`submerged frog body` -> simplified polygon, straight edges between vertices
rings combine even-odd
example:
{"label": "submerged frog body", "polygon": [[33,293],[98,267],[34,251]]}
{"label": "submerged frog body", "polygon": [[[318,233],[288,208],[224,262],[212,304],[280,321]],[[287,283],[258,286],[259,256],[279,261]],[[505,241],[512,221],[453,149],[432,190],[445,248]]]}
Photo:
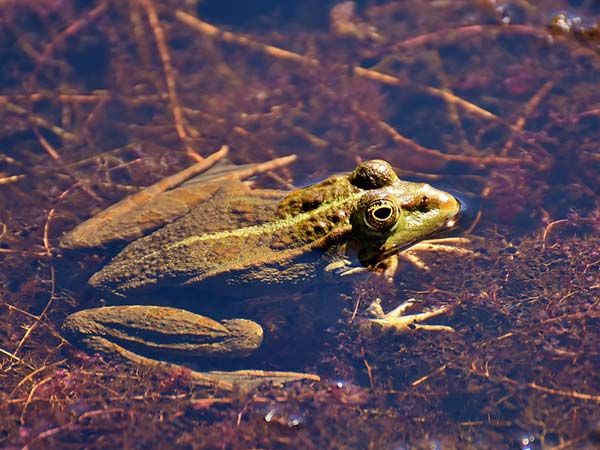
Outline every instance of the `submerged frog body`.
{"label": "submerged frog body", "polygon": [[[239,189],[220,192],[185,216],[146,236],[132,242],[88,281],[92,286],[118,297],[130,297],[134,294],[168,286],[189,286],[197,284],[204,288],[231,286],[236,293],[246,292],[241,287],[251,287],[254,293],[308,282],[324,274],[342,274],[373,269],[379,264],[415,243],[454,226],[461,204],[451,195],[426,184],[400,180],[387,162],[379,160],[362,162],[352,173],[335,175],[319,183],[292,192]],[[194,355],[213,355],[215,349],[207,344],[219,342],[218,347],[225,354],[244,354],[261,344],[262,331],[258,325],[248,321],[219,324],[207,318],[174,308],[115,306],[79,312],[67,318],[63,329],[96,350],[106,351],[107,347],[130,359],[132,345],[136,350],[141,346]],[[386,315],[380,312],[370,325],[385,323]],[[175,334],[179,340],[178,347],[172,345]]]}
{"label": "submerged frog body", "polygon": [[343,257],[359,265],[370,267],[408,246],[453,224],[459,210],[458,202],[451,195],[424,184],[399,180],[389,165],[382,161],[367,161],[350,174],[334,176],[320,183],[288,194],[277,192],[228,192],[216,196],[188,215],[148,236],[137,240],[130,244],[89,281],[92,286],[125,297],[138,290],[146,290],[156,287],[189,285],[217,280],[219,285],[223,283],[236,285],[250,283],[272,284],[305,282],[319,275],[327,264],[325,251],[334,248],[346,253],[333,252],[337,258]]}

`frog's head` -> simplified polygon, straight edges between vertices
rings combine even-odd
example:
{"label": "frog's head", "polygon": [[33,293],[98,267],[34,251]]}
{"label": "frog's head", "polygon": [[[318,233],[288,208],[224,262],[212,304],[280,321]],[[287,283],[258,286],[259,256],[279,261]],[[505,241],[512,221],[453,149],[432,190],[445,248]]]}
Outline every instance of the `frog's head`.
{"label": "frog's head", "polygon": [[423,183],[417,183],[400,180],[387,162],[379,160],[372,160],[361,163],[350,176],[350,182],[365,191],[352,215],[352,225],[353,237],[361,242],[363,249],[358,257],[365,263],[373,264],[386,258],[417,242],[455,226],[460,209],[460,203],[453,195]]}

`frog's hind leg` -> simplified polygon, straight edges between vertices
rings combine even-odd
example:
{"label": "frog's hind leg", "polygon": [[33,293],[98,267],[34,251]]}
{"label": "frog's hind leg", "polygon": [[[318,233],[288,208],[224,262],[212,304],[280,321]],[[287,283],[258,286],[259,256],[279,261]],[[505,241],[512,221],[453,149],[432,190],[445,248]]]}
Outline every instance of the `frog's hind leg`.
{"label": "frog's hind leg", "polygon": [[[168,370],[181,369],[180,365],[159,359],[153,358],[158,355],[175,355],[188,359],[203,357],[230,357],[245,356],[257,349],[262,343],[263,331],[259,324],[245,319],[231,319],[218,322],[206,317],[176,308],[157,306],[132,305],[134,306],[115,306],[84,310],[70,315],[63,324],[62,331],[73,344],[78,344],[90,351],[117,358],[129,364],[163,368]],[[281,384],[298,380],[319,380],[317,375],[292,372],[279,372],[255,370],[243,370],[231,372],[201,372],[190,370],[190,377],[194,383],[231,391],[236,386],[247,390],[263,383]]]}
{"label": "frog's hind leg", "polygon": [[[89,351],[101,354],[112,358],[116,356],[123,362],[137,366],[141,366],[161,368],[169,370],[182,369],[176,364],[167,362],[146,357],[129,350],[122,346],[100,336],[88,336],[80,340],[79,344],[84,347]],[[190,371],[190,375],[194,382],[201,385],[230,390],[233,388],[232,384],[226,380],[200,372]]]}
{"label": "frog's hind leg", "polygon": [[122,361],[139,366],[144,366],[176,371],[183,369],[187,370],[190,378],[194,384],[229,391],[236,389],[249,390],[263,384],[282,385],[286,383],[305,380],[312,381],[320,381],[320,376],[308,373],[253,370],[223,371],[214,371],[202,372],[188,369],[177,364],[145,357],[140,355],[102,337],[95,336],[81,340],[80,344],[95,352],[103,354],[117,355]]}

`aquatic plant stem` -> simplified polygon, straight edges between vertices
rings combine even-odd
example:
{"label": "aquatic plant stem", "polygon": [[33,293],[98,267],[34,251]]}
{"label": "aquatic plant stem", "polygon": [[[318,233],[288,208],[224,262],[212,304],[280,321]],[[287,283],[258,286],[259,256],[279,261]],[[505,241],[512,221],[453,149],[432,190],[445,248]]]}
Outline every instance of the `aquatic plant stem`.
{"label": "aquatic plant stem", "polygon": [[151,0],[137,0],[140,5],[146,10],[147,17],[154,35],[162,64],[164,73],[166,86],[176,130],[178,136],[185,148],[187,155],[198,162],[205,159],[193,150],[188,141],[188,135],[184,125],[183,111],[178,97],[174,72],[171,57],[166,43],[165,34],[160,22],[155,6]]}
{"label": "aquatic plant stem", "polygon": [[523,130],[528,119],[539,106],[543,100],[556,84],[551,80],[543,84],[527,103],[523,109],[522,113],[515,122],[511,134],[500,153],[500,156],[506,157],[512,148],[514,144],[517,130],[519,132]]}
{"label": "aquatic plant stem", "polygon": [[520,382],[505,376],[494,376],[486,369],[486,371],[473,370],[472,373],[485,378],[493,382],[509,384],[521,388],[519,389],[527,388],[548,394],[580,400],[600,403],[600,395],[598,395],[581,392],[574,390],[568,390],[552,388],[533,382]]}
{"label": "aquatic plant stem", "polygon": [[[261,43],[244,36],[238,35],[228,31],[223,31],[212,25],[182,11],[177,11],[174,16],[184,24],[204,35],[222,40],[226,42],[243,46],[252,50],[261,52],[277,58],[315,67],[322,65],[319,60],[301,55],[281,48]],[[490,120],[500,120],[496,115],[463,99],[441,89],[425,86],[417,87],[433,96],[438,97],[462,107],[466,110],[477,116]],[[354,65],[351,69],[356,76],[383,84],[400,87],[404,87],[411,84],[394,76]]]}
{"label": "aquatic plant stem", "polygon": [[[301,55],[287,50],[258,42],[244,36],[238,35],[228,31],[223,31],[213,25],[198,19],[182,11],[177,11],[174,16],[183,23],[204,35],[222,40],[226,42],[243,46],[252,50],[261,52],[276,58],[317,67],[321,65],[319,60]],[[480,166],[484,166],[488,164],[522,164],[527,162],[522,159],[497,156],[483,157],[447,154],[434,149],[428,149],[403,136],[387,123],[377,119],[374,124],[384,131],[397,143],[407,147],[416,152],[445,161],[453,161]],[[503,123],[503,121],[492,113],[481,108],[456,96],[447,90],[430,87],[421,87],[427,92],[434,96],[443,98],[447,103],[460,106],[476,115],[486,119]],[[354,66],[352,69],[355,75],[385,84],[397,86],[404,86],[408,84],[396,77],[370,69]],[[369,117],[357,108],[352,108],[365,119]]]}
{"label": "aquatic plant stem", "polygon": [[[424,154],[428,156],[447,161],[451,161],[464,163],[476,166],[483,166],[491,164],[503,164],[512,165],[527,164],[531,162],[523,159],[517,158],[493,156],[481,157],[456,154],[447,154],[435,149],[429,149],[418,144],[402,135],[390,125],[384,121],[370,118],[378,127],[389,135],[392,140],[398,144],[405,146],[416,152]],[[368,118],[363,112],[363,117]]]}
{"label": "aquatic plant stem", "polygon": [[102,409],[85,412],[69,422],[59,426],[40,433],[31,439],[21,450],[29,450],[32,444],[56,435],[61,432],[66,431],[71,431],[77,429],[79,423],[84,420],[93,417],[111,415],[117,413],[124,414],[125,410],[122,408],[113,408],[109,409]]}
{"label": "aquatic plant stem", "polygon": [[[56,297],[56,273],[52,258],[52,249],[49,238],[50,224],[56,213],[55,208],[51,208],[48,213],[43,232],[43,243],[46,255],[49,259],[50,281],[51,285],[50,289],[49,298],[46,304],[40,314],[36,316],[34,322],[27,328],[25,333],[16,346],[12,353],[16,357],[33,332],[44,318],[46,314],[50,309]],[[58,200],[62,200],[67,196],[71,189],[71,187],[63,191]],[[8,370],[14,366],[14,363],[9,366]]]}
{"label": "aquatic plant stem", "polygon": [[[23,116],[26,116],[29,123],[35,127],[41,127],[50,131],[65,141],[75,143],[79,143],[80,139],[74,134],[67,131],[62,128],[50,123],[47,120],[32,113],[26,109],[8,100],[8,97],[4,96],[0,96],[0,106],[2,106],[12,113]],[[56,160],[58,155],[54,155],[49,155]]]}

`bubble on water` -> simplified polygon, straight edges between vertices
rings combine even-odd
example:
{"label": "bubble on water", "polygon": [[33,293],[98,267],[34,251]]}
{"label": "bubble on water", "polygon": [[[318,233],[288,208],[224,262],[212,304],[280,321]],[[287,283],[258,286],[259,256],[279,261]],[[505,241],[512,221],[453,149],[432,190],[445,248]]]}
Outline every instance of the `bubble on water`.
{"label": "bubble on water", "polygon": [[430,450],[442,450],[442,447],[440,441],[433,439],[429,441],[429,446]]}
{"label": "bubble on water", "polygon": [[306,412],[301,411],[298,407],[290,405],[280,404],[282,405],[270,405],[265,411],[264,418],[265,422],[272,423],[292,428],[297,427],[305,423],[306,417]]}
{"label": "bubble on water", "polygon": [[347,390],[352,388],[352,384],[351,381],[345,379],[337,378],[339,379],[334,379],[329,382],[329,383],[333,388],[341,390]]}
{"label": "bubble on water", "polygon": [[304,417],[300,415],[296,414],[292,414],[291,416],[290,414],[287,424],[291,427],[296,427],[300,425],[304,422]]}
{"label": "bubble on water", "polygon": [[521,435],[519,439],[519,442],[521,450],[533,450],[539,448],[539,445],[535,442],[537,441],[536,436],[532,433],[526,433]]}
{"label": "bubble on water", "polygon": [[265,413],[264,420],[267,422],[271,422],[277,411],[273,408],[270,408],[266,414]]}

